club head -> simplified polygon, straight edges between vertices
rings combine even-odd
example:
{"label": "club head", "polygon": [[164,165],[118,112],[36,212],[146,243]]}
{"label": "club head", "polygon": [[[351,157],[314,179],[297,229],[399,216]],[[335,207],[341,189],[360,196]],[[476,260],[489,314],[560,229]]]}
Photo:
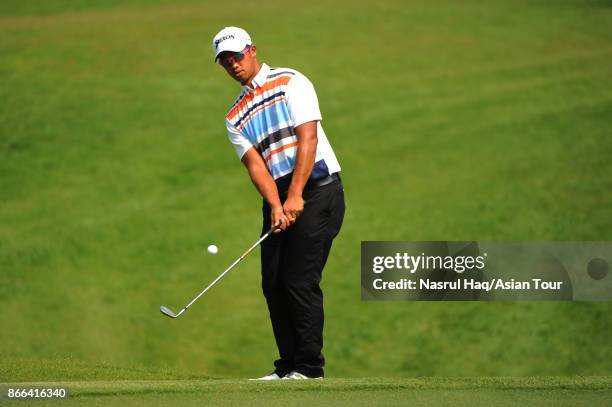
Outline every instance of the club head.
{"label": "club head", "polygon": [[177,318],[179,316],[165,306],[161,306],[160,309],[161,313],[169,317],[173,318]]}

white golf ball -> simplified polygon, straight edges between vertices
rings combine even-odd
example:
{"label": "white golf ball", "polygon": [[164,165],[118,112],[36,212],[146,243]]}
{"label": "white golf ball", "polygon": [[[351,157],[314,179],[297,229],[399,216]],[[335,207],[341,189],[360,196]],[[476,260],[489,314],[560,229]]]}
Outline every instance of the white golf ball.
{"label": "white golf ball", "polygon": [[209,245],[207,249],[207,251],[211,254],[217,254],[218,250],[217,246],[215,245]]}

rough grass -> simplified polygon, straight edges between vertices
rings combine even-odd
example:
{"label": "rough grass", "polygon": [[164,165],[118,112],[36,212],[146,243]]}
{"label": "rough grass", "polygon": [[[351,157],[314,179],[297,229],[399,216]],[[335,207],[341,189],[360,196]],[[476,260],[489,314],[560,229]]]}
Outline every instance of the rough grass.
{"label": "rough grass", "polygon": [[[0,380],[131,379],[159,377],[154,372],[189,372],[197,377],[248,377],[269,371],[276,352],[260,289],[257,254],[251,256],[177,322],[160,316],[161,303],[176,309],[187,302],[255,240],[260,228],[260,201],[224,134],[223,115],[239,89],[210,58],[210,39],[220,27],[233,24],[246,26],[258,43],[260,59],[276,66],[291,66],[307,74],[316,85],[328,135],[341,162],[347,197],[347,217],[325,272],[327,373],[332,377],[388,376],[609,375],[612,371],[610,303],[360,303],[360,240],[611,240],[612,152],[612,10],[606,2],[492,1],[403,2],[293,2],[285,8],[266,0],[247,10],[238,2],[100,2],[3,2],[0,8],[0,283]],[[217,257],[204,253],[211,242],[221,247]],[[113,366],[102,373],[96,367]]]}

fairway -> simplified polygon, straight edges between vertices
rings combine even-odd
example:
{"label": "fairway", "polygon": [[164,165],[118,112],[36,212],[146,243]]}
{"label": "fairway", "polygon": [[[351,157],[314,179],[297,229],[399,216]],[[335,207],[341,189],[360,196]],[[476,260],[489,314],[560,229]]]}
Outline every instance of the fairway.
{"label": "fairway", "polygon": [[[366,302],[360,300],[361,241],[612,241],[612,2],[600,0],[505,0],[334,2],[260,1],[247,9],[239,1],[143,0],[58,0],[52,2],[5,0],[0,11],[0,383],[64,383],[72,392],[67,405],[335,405],[488,406],[493,405],[592,406],[612,404],[612,302]],[[341,165],[347,208],[343,226],[335,242],[321,281],[325,300],[325,381],[314,383],[251,383],[245,380],[271,372],[277,353],[261,284],[258,248],[176,320],[161,315],[160,304],[179,311],[257,239],[261,230],[261,200],[228,140],[223,119],[240,88],[213,59],[211,37],[227,25],[244,26],[252,36],[262,63],[302,71],[316,86],[325,131]],[[1,406],[29,404],[0,401]],[[214,243],[219,254],[206,252]]]}
{"label": "fairway", "polygon": [[[71,394],[69,401],[29,402],[33,405],[134,406],[166,406],[170,405],[193,406],[250,406],[254,405],[279,406],[301,406],[305,405],[330,406],[434,406],[515,406],[519,405],[540,406],[612,406],[612,377],[561,378],[557,377],[521,378],[499,378],[453,378],[384,379],[378,378],[346,379],[326,379],[322,381],[254,383],[242,380],[142,381],[101,381],[53,383],[54,386],[67,386]],[[3,405],[27,405],[22,401],[3,403]]]}

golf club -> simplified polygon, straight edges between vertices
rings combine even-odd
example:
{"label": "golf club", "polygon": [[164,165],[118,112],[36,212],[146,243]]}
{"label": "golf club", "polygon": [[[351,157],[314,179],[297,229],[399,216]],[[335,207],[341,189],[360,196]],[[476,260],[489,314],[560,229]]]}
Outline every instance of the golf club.
{"label": "golf club", "polygon": [[182,314],[194,303],[210,288],[216,284],[221,278],[235,266],[244,258],[256,247],[262,242],[271,234],[278,228],[275,226],[269,230],[262,236],[246,251],[224,271],[216,278],[201,292],[188,304],[177,313],[175,313],[167,307],[162,305],[159,310],[165,315],[172,318],[177,318]]}

